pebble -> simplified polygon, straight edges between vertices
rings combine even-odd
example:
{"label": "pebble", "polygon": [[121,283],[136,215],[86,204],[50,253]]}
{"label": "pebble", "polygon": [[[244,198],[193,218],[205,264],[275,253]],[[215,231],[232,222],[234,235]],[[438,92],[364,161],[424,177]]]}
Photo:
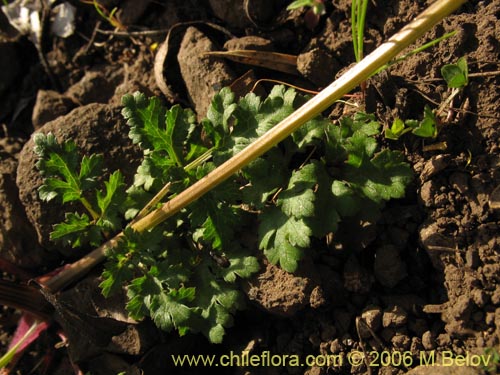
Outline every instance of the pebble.
{"label": "pebble", "polygon": [[380,307],[376,306],[368,306],[363,312],[361,316],[364,321],[371,330],[375,332],[381,327],[382,319],[382,310]]}
{"label": "pebble", "polygon": [[433,176],[445,169],[450,163],[451,159],[450,155],[440,154],[442,155],[437,155],[433,157],[425,163],[422,171],[420,175],[421,182],[424,182],[428,180]]}
{"label": "pebble", "polygon": [[427,331],[422,334],[422,346],[423,346],[425,350],[430,350],[435,349],[435,341],[434,341],[432,333],[429,331]]}
{"label": "pebble", "polygon": [[411,340],[409,336],[405,334],[397,333],[396,333],[391,340],[391,342],[393,346],[396,351],[405,351],[409,349],[411,344]]}
{"label": "pebble", "polygon": [[318,48],[314,48],[297,56],[297,70],[305,77],[317,86],[323,87],[328,85],[332,80],[339,68],[339,65],[336,59],[323,49]]}
{"label": "pebble", "polygon": [[495,323],[495,313],[493,312],[487,312],[485,316],[485,323],[489,326],[493,326]]}
{"label": "pebble", "polygon": [[330,352],[334,354],[340,353],[343,349],[343,345],[341,344],[340,339],[337,338],[331,342],[330,347]]}
{"label": "pebble", "polygon": [[397,327],[401,327],[407,323],[408,317],[406,311],[402,308],[398,306],[393,306],[386,309],[383,314],[382,322],[384,328],[390,327],[392,328]]}
{"label": "pebble", "polygon": [[402,260],[399,254],[399,250],[393,245],[385,245],[377,248],[374,266],[374,270],[375,276],[380,283],[384,286],[391,288],[395,287],[397,284],[407,276],[406,264]]}
{"label": "pebble", "polygon": [[479,308],[483,308],[488,302],[488,297],[487,293],[483,290],[479,289],[474,289],[471,293],[471,297],[474,302]]}
{"label": "pebble", "polygon": [[495,210],[499,210],[500,208],[500,185],[496,187],[490,195],[489,198],[489,205],[490,209]]}
{"label": "pebble", "polygon": [[420,191],[420,199],[422,203],[425,207],[432,207],[434,204],[434,198],[436,191],[435,187],[435,183],[431,180],[427,181],[421,186]]}
{"label": "pebble", "polygon": [[443,333],[439,335],[438,336],[436,339],[436,343],[441,347],[445,347],[451,344],[451,339],[448,333]]}
{"label": "pebble", "polygon": [[458,172],[454,172],[449,178],[449,184],[462,195],[465,195],[469,189],[468,182],[468,175],[464,173]]}

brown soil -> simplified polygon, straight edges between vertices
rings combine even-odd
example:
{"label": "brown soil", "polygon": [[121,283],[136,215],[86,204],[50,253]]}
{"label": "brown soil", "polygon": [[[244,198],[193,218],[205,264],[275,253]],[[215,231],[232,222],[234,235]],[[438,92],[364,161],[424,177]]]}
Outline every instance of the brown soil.
{"label": "brown soil", "polygon": [[[353,352],[410,352],[413,359],[409,366],[393,364],[379,367],[352,366],[345,360],[341,366],[229,368],[227,374],[398,374],[445,373],[443,369],[418,368],[421,353],[481,354],[500,345],[500,218],[497,188],[500,183],[499,127],[500,77],[500,2],[471,1],[420,39],[420,45],[455,29],[457,35],[394,66],[368,82],[366,107],[386,127],[396,118],[419,119],[426,104],[435,109],[449,94],[439,69],[465,55],[469,64],[470,82],[453,106],[460,107],[443,125],[436,140],[424,140],[408,134],[397,141],[381,140],[386,147],[403,150],[416,175],[404,199],[389,202],[378,222],[355,226],[335,236],[335,250],[308,256],[295,276],[266,263],[259,274],[241,286],[248,298],[248,308],[237,316],[222,345],[209,345],[204,337],[160,333],[147,321],[139,325],[129,324],[119,300],[105,301],[97,289],[99,270],[57,298],[72,309],[108,320],[84,321],[59,311],[56,319],[70,338],[69,348],[55,349],[57,323],[38,340],[17,366],[19,373],[72,374],[68,355],[90,374],[113,374],[123,371],[131,374],[202,373],[204,368],[172,368],[170,353],[238,353],[246,348],[255,354],[342,355],[344,359]],[[151,36],[95,33],[97,27],[111,31],[111,26],[90,6],[77,2],[76,34],[66,39],[47,34],[40,49],[46,57],[53,80],[49,79],[34,46],[24,37],[17,36],[0,14],[0,199],[3,209],[0,218],[0,256],[36,277],[83,255],[73,250],[54,246],[48,238],[51,226],[63,217],[59,206],[40,202],[35,191],[42,181],[35,171],[30,135],[37,130],[72,139],[86,152],[104,152],[111,171],[120,168],[130,182],[139,159],[138,151],[128,142],[126,126],[120,114],[120,97],[136,90],[196,109],[201,119],[214,93],[246,72],[249,66],[200,54],[222,48],[270,50],[298,55],[298,76],[255,67],[254,77],[278,79],[311,89],[321,89],[354,60],[350,30],[350,1],[325,2],[327,11],[315,26],[303,11],[285,12],[286,1],[157,1],[102,0],[103,6],[120,9],[118,15],[129,30],[167,30],[179,22],[204,21],[174,28],[160,69],[154,68],[155,44],[165,41],[166,32]],[[369,3],[366,38],[367,53],[416,16],[430,2],[390,1]],[[18,313],[4,308],[0,317],[3,330],[0,334],[2,353],[15,326]],[[454,367],[449,373],[480,374],[481,368]],[[34,369],[47,353],[52,356],[47,370]],[[446,144],[441,149],[429,150],[429,145]],[[207,22],[223,25],[223,32]],[[336,107],[333,114],[345,109]]]}

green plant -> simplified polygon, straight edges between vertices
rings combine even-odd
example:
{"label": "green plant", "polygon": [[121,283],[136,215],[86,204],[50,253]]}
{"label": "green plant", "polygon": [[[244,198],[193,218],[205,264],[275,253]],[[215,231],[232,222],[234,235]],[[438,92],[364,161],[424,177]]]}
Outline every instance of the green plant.
{"label": "green plant", "polygon": [[[248,223],[259,222],[257,243],[269,260],[290,272],[295,271],[304,252],[310,248],[313,238],[321,239],[335,230],[342,218],[376,214],[388,199],[402,197],[412,172],[399,153],[388,150],[377,152],[376,136],[380,126],[371,115],[358,114],[353,118],[343,118],[338,127],[320,116],[311,120],[263,157],[254,160],[231,181],[227,181],[183,210],[175,217],[140,233],[131,227],[125,229],[116,246],[109,251],[101,286],[106,296],[127,286],[128,310],[132,317],[139,320],[149,315],[161,329],[177,329],[179,333],[202,332],[213,342],[221,342],[225,327],[231,325],[234,311],[244,306],[236,281],[238,277],[246,278],[259,269],[255,254],[237,239]],[[120,172],[116,171],[102,183],[96,177],[103,174],[99,156],[79,157],[71,140],[58,145],[52,134],[35,136],[36,151],[40,158],[38,166],[46,179],[39,192],[42,200],[58,199],[62,202],[79,201],[90,214],[68,213],[65,222],[55,225],[51,238],[78,246],[100,242],[110,232],[116,232],[125,219],[130,219],[165,185],[172,197],[242,150],[305,102],[306,98],[277,85],[264,101],[252,93],[236,102],[231,90],[225,89],[216,95],[201,127],[195,123],[193,112],[175,106],[166,110],[156,98],[147,99],[141,94],[125,95],[123,113],[131,128],[129,137],[144,150],[144,160],[137,170],[133,185],[125,190]]]}
{"label": "green plant", "polygon": [[449,88],[457,89],[461,89],[465,87],[468,83],[468,65],[465,57],[461,57],[455,64],[450,64],[444,65],[441,69],[441,73],[447,84]]}
{"label": "green plant", "polygon": [[321,15],[325,13],[325,8],[323,0],[295,0],[287,6],[287,10],[292,10],[304,7],[310,7],[315,15]]}
{"label": "green plant", "polygon": [[406,133],[411,131],[415,135],[424,138],[436,138],[438,134],[438,129],[437,125],[438,121],[433,111],[426,105],[424,108],[423,120],[413,120],[409,119],[404,121],[398,118],[394,120],[390,128],[386,128],[384,134],[387,139],[397,140],[400,137]]}
{"label": "green plant", "polygon": [[466,59],[463,57],[458,60],[456,64],[449,64],[442,67],[441,73],[448,86],[451,90],[451,94],[443,102],[435,112],[426,105],[424,108],[423,120],[403,120],[396,118],[393,122],[390,128],[385,129],[385,138],[395,140],[410,131],[414,134],[423,138],[436,138],[438,134],[440,121],[439,116],[443,111],[461,91],[468,83],[468,68]]}
{"label": "green plant", "polygon": [[500,363],[500,354],[497,348],[491,347],[484,349],[484,354],[482,355],[483,359],[483,365],[481,366],[484,371],[490,374],[497,374]]}
{"label": "green plant", "polygon": [[93,5],[97,13],[113,27],[119,30],[125,30],[127,26],[124,26],[116,15],[118,8],[116,7],[110,11],[104,6],[96,0],[78,0],[82,3],[86,4]]}
{"label": "green plant", "polygon": [[[150,212],[142,209],[139,214],[144,213],[138,220],[130,223],[131,228],[140,232],[147,231],[181,211],[188,205],[228,179],[257,158],[263,155],[305,123],[313,118],[374,73],[435,24],[463,4],[466,0],[439,0],[421,14],[417,18],[375,51],[365,58],[363,64],[358,64],[328,87],[266,133],[258,138],[238,154],[183,191],[164,204],[160,204]],[[76,262],[65,266],[64,270],[42,282],[42,286],[52,293],[57,292],[77,280],[91,269],[104,260],[106,251],[111,251],[124,237],[125,233],[119,233]],[[9,288],[7,297],[1,293],[0,302],[6,305],[29,311],[33,302],[19,301],[17,294],[12,295],[11,291],[19,288]],[[30,295],[41,297],[39,290],[32,287],[24,286],[30,290]],[[168,183],[159,191],[164,193],[170,189]],[[162,194],[158,193],[150,202],[155,202]],[[50,320],[50,315],[42,319]],[[154,207],[148,203],[145,207]]]}
{"label": "green plant", "polygon": [[352,39],[354,51],[356,62],[360,62],[363,58],[364,40],[364,32],[368,0],[353,0],[351,8],[351,21]]}

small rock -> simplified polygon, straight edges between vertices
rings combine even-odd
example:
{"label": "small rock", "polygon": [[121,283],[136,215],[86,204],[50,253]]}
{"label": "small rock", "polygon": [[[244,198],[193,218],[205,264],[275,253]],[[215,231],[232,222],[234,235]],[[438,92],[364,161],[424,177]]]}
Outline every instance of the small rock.
{"label": "small rock", "polygon": [[269,51],[273,51],[274,47],[272,41],[261,37],[255,36],[245,36],[240,38],[234,38],[227,41],[224,45],[224,49],[229,50],[227,51],[234,50],[248,50]]}
{"label": "small rock", "polygon": [[434,341],[432,333],[429,331],[427,331],[422,334],[422,344],[425,350],[431,350],[435,349],[435,341]]}
{"label": "small rock", "polygon": [[335,75],[339,69],[339,65],[336,59],[327,52],[319,48],[313,48],[313,49],[299,55],[297,59],[297,70],[305,77],[318,86],[325,87],[335,80]]}
{"label": "small rock", "polygon": [[66,94],[69,98],[82,105],[93,103],[107,103],[113,96],[115,89],[115,85],[106,78],[102,72],[91,72],[86,73],[81,80],[69,88]]}
{"label": "small rock", "polygon": [[450,345],[451,344],[451,340],[450,335],[446,333],[442,333],[441,335],[440,333],[436,339],[436,343],[441,347],[446,347]]}
{"label": "small rock", "polygon": [[409,336],[405,334],[399,333],[398,332],[392,337],[391,342],[395,350],[401,352],[405,351],[409,349],[411,344],[411,340]]}
{"label": "small rock", "polygon": [[391,288],[395,287],[397,284],[407,276],[406,264],[401,260],[398,249],[392,245],[384,245],[377,249],[374,265],[374,270],[375,276],[380,283],[384,286]]}
{"label": "small rock", "polygon": [[466,260],[466,264],[469,268],[473,269],[477,269],[479,267],[480,263],[480,258],[477,249],[472,248],[468,248],[466,252],[466,257],[465,255]]}
{"label": "small rock", "polygon": [[406,324],[408,319],[406,311],[402,308],[398,306],[393,306],[384,310],[382,320],[383,327],[389,327],[393,328],[400,327]]}
{"label": "small rock", "polygon": [[422,340],[418,337],[413,336],[411,340],[410,351],[413,353],[418,353],[422,351],[423,351],[424,348],[422,344]]}
{"label": "small rock", "polygon": [[46,265],[49,259],[55,260],[55,257],[50,257],[48,253],[39,246],[36,240],[36,234],[27,217],[24,208],[19,199],[19,192],[15,182],[16,178],[17,160],[12,156],[0,155],[0,200],[2,208],[0,215],[0,257],[21,267],[30,268],[38,268],[42,265]]}
{"label": "small rock", "polygon": [[249,299],[267,311],[274,314],[288,317],[292,316],[309,304],[311,296],[311,293],[315,286],[313,280],[305,276],[294,275],[283,270],[277,266],[267,263],[265,269],[248,280],[244,286],[244,291]]}
{"label": "small rock", "polygon": [[[362,321],[369,327],[372,332],[377,332],[380,328],[382,324],[382,309],[377,306],[369,306],[362,312],[361,317]],[[367,338],[371,336],[371,333],[362,322],[360,325],[360,334],[363,338]]]}
{"label": "small rock", "polygon": [[32,122],[35,130],[37,130],[46,123],[70,112],[76,105],[70,98],[51,90],[38,90],[37,96],[32,116]]}
{"label": "small rock", "polygon": [[493,312],[487,312],[485,316],[485,324],[489,326],[493,326],[495,322],[495,313]]}
{"label": "small rock", "polygon": [[472,308],[472,302],[470,296],[466,295],[462,295],[455,299],[453,303],[448,311],[454,318],[459,319],[465,321],[469,320]]}
{"label": "small rock", "polygon": [[[68,114],[44,125],[39,131],[45,133],[52,132],[60,142],[64,141],[73,140],[82,154],[100,153],[104,155],[104,165],[110,171],[120,170],[125,175],[126,183],[131,182],[142,156],[138,149],[127,137],[129,128],[121,114],[121,107],[116,107],[96,103],[76,108]],[[19,163],[16,182],[19,189],[19,197],[25,208],[27,217],[37,232],[38,240],[45,248],[57,250],[74,256],[75,250],[54,244],[49,238],[53,225],[64,220],[64,213],[68,210],[76,211],[75,207],[69,205],[63,206],[55,201],[43,202],[39,199],[37,189],[42,183],[43,179],[36,167],[37,157],[33,151],[34,144],[31,138],[24,146],[19,156]]]}
{"label": "small rock", "polygon": [[330,352],[334,354],[338,354],[339,353],[344,349],[340,339],[337,338],[333,340],[330,345]]}
{"label": "small rock", "polygon": [[251,23],[245,13],[244,6],[244,0],[209,0],[210,6],[215,16],[224,21],[228,24],[234,27],[241,28],[249,27]]}
{"label": "small rock", "polygon": [[445,269],[443,260],[447,258],[455,253],[456,245],[455,241],[451,238],[447,237],[440,233],[439,225],[435,222],[428,223],[424,223],[419,232],[420,242],[428,254],[434,268],[441,270]]}
{"label": "small rock", "polygon": [[324,292],[321,286],[317,286],[311,291],[309,302],[311,307],[315,309],[320,307],[326,304],[326,299],[324,295]]}
{"label": "small rock", "polygon": [[423,206],[428,207],[428,208],[434,206],[434,198],[436,194],[436,190],[434,181],[432,180],[431,180],[424,182],[420,189],[420,193],[419,195],[421,203],[422,201]]}
{"label": "small rock", "polygon": [[500,186],[497,186],[490,195],[489,197],[489,201],[488,201],[490,209],[495,210],[499,210],[500,208]]}
{"label": "small rock", "polygon": [[450,164],[451,160],[451,156],[449,155],[442,154],[434,156],[429,160],[425,163],[422,171],[420,175],[420,179],[422,183],[428,180],[432,177],[446,168]]}
{"label": "small rock", "polygon": [[482,308],[487,304],[489,299],[487,294],[484,290],[480,289],[474,289],[471,293],[472,300],[473,300],[477,307]]}
{"label": "small rock", "polygon": [[500,305],[500,286],[497,286],[491,297],[491,300],[492,304],[496,305]]}
{"label": "small rock", "polygon": [[182,41],[178,55],[179,64],[182,76],[187,88],[190,100],[194,106],[200,120],[206,116],[208,108],[214,95],[222,88],[229,85],[237,77],[223,59],[203,56],[205,52],[218,50],[213,43],[202,33],[197,29],[193,27],[189,27],[186,31]]}
{"label": "small rock", "polygon": [[345,289],[351,292],[358,293],[368,293],[370,290],[373,283],[373,277],[366,269],[362,267],[354,256],[351,256],[345,264],[344,269],[344,285]]}
{"label": "small rock", "polygon": [[459,172],[454,172],[449,178],[449,184],[456,190],[461,194],[464,195],[468,192],[469,188],[468,183],[468,178],[469,178],[467,174]]}

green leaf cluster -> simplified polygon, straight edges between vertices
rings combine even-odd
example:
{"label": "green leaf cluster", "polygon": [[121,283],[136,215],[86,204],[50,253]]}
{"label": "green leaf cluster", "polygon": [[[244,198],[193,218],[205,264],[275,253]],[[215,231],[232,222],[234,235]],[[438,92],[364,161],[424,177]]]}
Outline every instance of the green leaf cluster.
{"label": "green leaf cluster", "polygon": [[[404,189],[411,177],[410,169],[397,151],[379,150],[377,140],[380,126],[373,116],[360,113],[353,117],[341,119],[338,125],[320,116],[306,123],[290,137],[176,215],[146,232],[138,233],[126,228],[118,246],[108,252],[101,287],[106,296],[124,289],[128,298],[127,309],[132,317],[139,320],[149,317],[163,330],[175,330],[181,335],[191,332],[201,332],[213,342],[221,342],[226,328],[232,325],[234,313],[245,305],[237,280],[249,277],[260,268],[250,244],[241,243],[241,233],[258,224],[257,243],[269,261],[290,272],[296,271],[305,252],[310,250],[313,243],[336,231],[341,220],[380,211],[387,199],[404,197]],[[46,180],[40,191],[41,197],[60,197],[62,202],[79,201],[85,208],[88,203],[98,216],[77,213],[69,214],[65,223],[56,225],[54,238],[76,241],[71,234],[77,231],[81,237],[72,245],[79,246],[89,238],[96,242],[101,228],[115,228],[121,220],[133,218],[165,184],[169,184],[169,198],[177,194],[243,149],[286,117],[308,99],[291,90],[277,85],[264,100],[253,94],[237,99],[228,88],[222,89],[214,98],[205,119],[198,125],[192,111],[175,106],[168,109],[156,98],[148,98],[139,93],[123,96],[123,115],[130,126],[129,138],[143,150],[144,159],[137,170],[132,184],[126,191],[119,171],[111,174],[108,180],[101,182],[102,169],[98,167],[99,156],[79,157],[75,145],[70,142],[59,145],[52,134],[38,141],[39,166]],[[67,233],[61,232],[58,226],[64,224]]]}
{"label": "green leaf cluster", "polygon": [[447,84],[451,88],[461,88],[465,87],[468,83],[468,65],[465,57],[461,57],[455,64],[450,64],[444,65],[441,69],[441,73]]}
{"label": "green leaf cluster", "polygon": [[85,212],[78,212],[66,213],[65,221],[54,226],[54,230],[51,234],[51,239],[60,241],[74,247],[78,247],[88,244],[96,247],[111,233],[121,229],[122,225],[121,205],[125,198],[125,185],[121,171],[116,171],[110,175],[107,180],[102,180],[101,176],[105,174],[101,155],[93,155],[80,157],[75,144],[71,140],[60,144],[52,133],[45,134],[37,133],[34,137],[34,151],[39,158],[36,165],[44,178],[44,182],[38,190],[40,198],[45,201],[58,200],[62,203],[75,202],[81,202]]}
{"label": "green leaf cluster", "polygon": [[385,137],[388,139],[396,140],[406,133],[411,131],[415,135],[424,138],[436,138],[438,134],[438,121],[433,111],[426,105],[424,108],[424,112],[422,120],[413,120],[411,119],[404,121],[398,118],[396,118],[390,128],[385,129]]}
{"label": "green leaf cluster", "polygon": [[295,0],[287,6],[287,10],[292,10],[304,7],[310,7],[314,13],[314,14],[318,15],[322,15],[325,14],[325,6],[322,0]]}

